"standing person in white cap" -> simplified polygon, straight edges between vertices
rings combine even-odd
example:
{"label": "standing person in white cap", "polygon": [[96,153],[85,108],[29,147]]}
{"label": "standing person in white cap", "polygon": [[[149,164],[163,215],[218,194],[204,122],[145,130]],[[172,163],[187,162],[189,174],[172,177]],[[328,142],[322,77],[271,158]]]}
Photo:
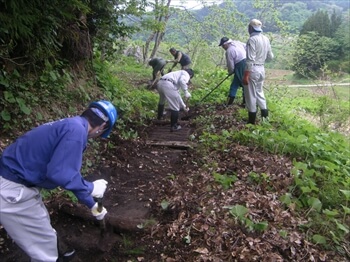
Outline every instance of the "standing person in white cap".
{"label": "standing person in white cap", "polygon": [[[226,37],[222,37],[218,46],[222,46],[225,51],[226,61],[228,73],[230,75],[234,74],[234,76],[229,91],[227,105],[233,104],[235,98],[239,87],[243,87],[243,82],[242,84],[243,76],[246,64],[246,44],[239,41],[235,41]],[[243,99],[242,106],[245,107],[244,91],[242,88],[243,92]]]}
{"label": "standing person in white cap", "polygon": [[257,105],[261,110],[261,115],[263,119],[268,118],[268,111],[266,101],[264,94],[263,87],[265,76],[265,72],[264,65],[265,61],[272,60],[274,56],[271,47],[269,39],[263,34],[262,25],[261,21],[256,19],[252,19],[249,24],[248,29],[250,36],[246,46],[247,50],[246,66],[243,79],[244,88],[245,88],[244,95],[245,93],[246,106],[248,110],[248,123],[255,124],[256,117],[257,111]]}

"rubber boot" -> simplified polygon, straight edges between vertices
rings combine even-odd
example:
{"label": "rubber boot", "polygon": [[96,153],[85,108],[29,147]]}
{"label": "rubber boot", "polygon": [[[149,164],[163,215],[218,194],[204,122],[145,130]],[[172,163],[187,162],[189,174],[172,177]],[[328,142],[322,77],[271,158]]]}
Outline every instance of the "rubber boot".
{"label": "rubber boot", "polygon": [[157,119],[160,120],[162,119],[164,110],[164,104],[162,105],[158,104]]}
{"label": "rubber boot", "polygon": [[70,250],[61,255],[59,255],[58,259],[55,261],[60,262],[67,262],[72,261],[75,256],[75,250],[73,249]]}
{"label": "rubber boot", "polygon": [[232,105],[234,101],[235,97],[233,96],[234,97],[229,96],[227,102],[227,106]]}
{"label": "rubber boot", "polygon": [[252,124],[255,125],[256,117],[256,112],[248,112],[248,124]]}
{"label": "rubber boot", "polygon": [[60,238],[57,234],[57,242],[58,256],[58,260],[57,258],[56,262],[68,262],[72,260],[75,256],[76,251],[72,248],[67,247],[64,243],[63,240],[62,242]]}
{"label": "rubber boot", "polygon": [[263,118],[267,118],[268,116],[268,109],[261,109],[261,117]]}
{"label": "rubber boot", "polygon": [[268,114],[268,109],[261,109],[261,114],[262,122],[268,122],[269,121]]}
{"label": "rubber boot", "polygon": [[171,115],[170,117],[171,126],[170,130],[171,132],[180,130],[181,128],[180,124],[179,126],[178,123],[179,111],[177,111],[171,110]]}

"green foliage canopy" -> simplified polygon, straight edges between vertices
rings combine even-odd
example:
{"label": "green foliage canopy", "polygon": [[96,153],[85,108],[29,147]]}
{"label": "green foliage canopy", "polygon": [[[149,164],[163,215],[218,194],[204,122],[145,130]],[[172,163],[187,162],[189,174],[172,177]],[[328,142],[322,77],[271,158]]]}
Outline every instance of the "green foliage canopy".
{"label": "green foliage canopy", "polygon": [[[340,40],[335,37],[342,21],[342,16],[333,12],[330,17],[326,11],[319,10],[305,21],[300,33],[296,48],[292,70],[294,70],[299,77],[306,77],[317,78],[322,70],[324,70],[327,64],[332,65],[332,61],[339,61],[347,51],[342,46],[346,45],[344,37]],[[336,68],[329,68],[335,70]]]}

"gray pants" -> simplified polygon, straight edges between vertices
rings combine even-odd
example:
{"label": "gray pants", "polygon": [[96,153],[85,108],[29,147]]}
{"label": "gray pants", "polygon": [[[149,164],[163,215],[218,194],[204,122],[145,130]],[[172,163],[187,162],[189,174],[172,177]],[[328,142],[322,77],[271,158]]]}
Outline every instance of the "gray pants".
{"label": "gray pants", "polygon": [[248,86],[244,86],[244,93],[246,102],[246,106],[249,112],[257,112],[257,104],[260,109],[267,109],[265,95],[264,97],[263,85],[265,77],[265,71],[264,66],[253,66],[250,75],[248,83]]}
{"label": "gray pants", "polygon": [[0,176],[0,222],[3,226],[8,234],[27,255],[31,257],[31,262],[56,262],[58,255],[56,231],[52,227],[50,223],[50,218],[47,210],[43,202],[38,188],[25,186],[8,180]]}
{"label": "gray pants", "polygon": [[180,109],[184,107],[184,103],[181,96],[179,90],[169,81],[165,81],[161,80],[158,82],[157,89],[160,97],[159,98],[159,103],[157,104],[164,105],[166,100],[167,101],[168,101],[169,106],[169,110],[180,111]]}

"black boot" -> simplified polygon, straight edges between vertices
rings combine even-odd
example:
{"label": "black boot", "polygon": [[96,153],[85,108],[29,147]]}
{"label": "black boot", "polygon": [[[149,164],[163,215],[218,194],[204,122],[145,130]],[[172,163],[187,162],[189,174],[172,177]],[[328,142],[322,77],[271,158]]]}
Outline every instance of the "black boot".
{"label": "black boot", "polygon": [[248,112],[248,118],[249,116],[248,120],[248,124],[251,124],[255,125],[256,116],[256,112]]}
{"label": "black boot", "polygon": [[171,118],[170,120],[171,124],[171,128],[170,130],[171,132],[176,131],[181,129],[181,127],[182,126],[178,125],[178,121],[179,111],[177,111],[171,110]]}
{"label": "black boot", "polygon": [[160,120],[162,119],[164,110],[164,104],[162,105],[158,104],[158,106],[157,119]]}
{"label": "black boot", "polygon": [[227,102],[227,106],[230,105],[232,105],[234,101],[235,97],[233,96],[234,97],[229,96]]}
{"label": "black boot", "polygon": [[261,109],[261,117],[263,118],[267,118],[268,116],[268,109]]}
{"label": "black boot", "polygon": [[72,260],[75,256],[75,250],[73,249],[70,250],[61,255],[59,255],[58,259],[55,261],[60,262],[68,262]]}
{"label": "black boot", "polygon": [[58,259],[57,258],[56,262],[68,262],[72,260],[74,258],[75,254],[75,250],[72,248],[67,247],[67,246],[58,235],[57,237],[57,241]]}

